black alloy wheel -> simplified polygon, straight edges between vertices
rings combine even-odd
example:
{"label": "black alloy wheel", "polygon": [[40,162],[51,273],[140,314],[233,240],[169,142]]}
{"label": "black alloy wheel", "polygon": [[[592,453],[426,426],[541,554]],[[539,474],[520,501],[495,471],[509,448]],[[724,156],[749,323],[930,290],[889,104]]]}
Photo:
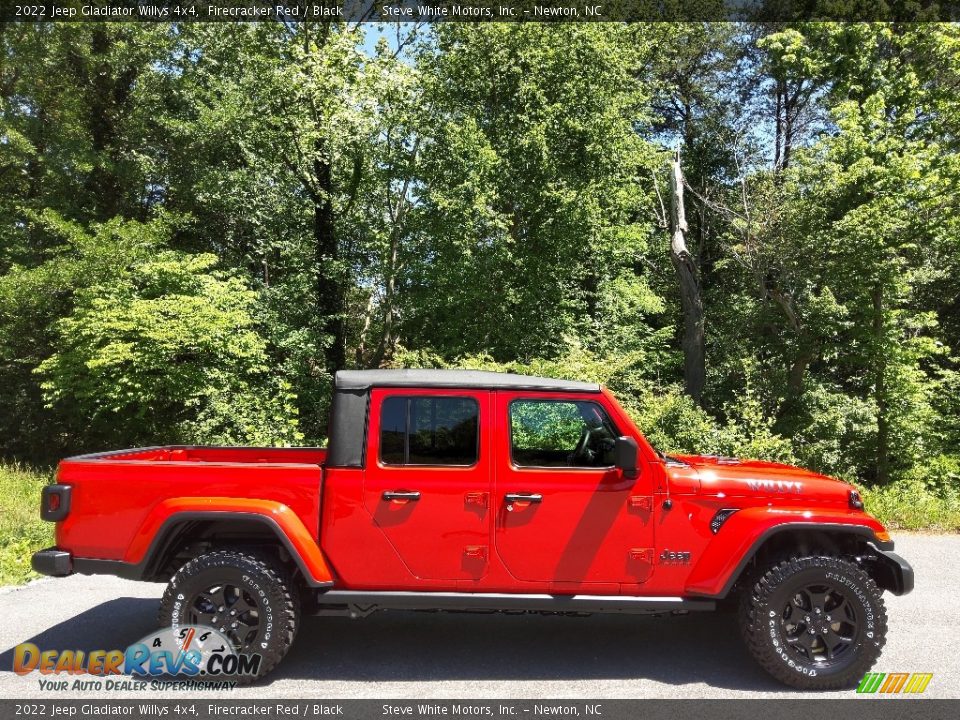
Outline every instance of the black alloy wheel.
{"label": "black alloy wheel", "polygon": [[241,587],[229,584],[216,584],[196,594],[187,612],[188,622],[195,625],[201,625],[217,629],[229,639],[238,653],[250,648],[256,639],[260,624],[260,614],[262,610],[252,595]]}
{"label": "black alloy wheel", "polygon": [[847,597],[842,588],[831,585],[820,584],[806,586],[798,590],[785,605],[781,618],[780,626],[784,640],[801,661],[810,662],[823,667],[843,661],[845,653],[852,648],[859,635],[860,624],[853,600]]}

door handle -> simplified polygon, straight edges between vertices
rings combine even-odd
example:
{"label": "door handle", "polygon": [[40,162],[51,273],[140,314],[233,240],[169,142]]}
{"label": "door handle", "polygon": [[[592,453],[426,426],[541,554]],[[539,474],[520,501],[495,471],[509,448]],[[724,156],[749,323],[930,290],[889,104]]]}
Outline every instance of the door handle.
{"label": "door handle", "polygon": [[504,499],[508,504],[519,503],[541,503],[543,498],[541,494],[537,493],[507,493]]}
{"label": "door handle", "polygon": [[382,494],[382,499],[386,501],[416,501],[420,499],[420,491],[384,491]]}

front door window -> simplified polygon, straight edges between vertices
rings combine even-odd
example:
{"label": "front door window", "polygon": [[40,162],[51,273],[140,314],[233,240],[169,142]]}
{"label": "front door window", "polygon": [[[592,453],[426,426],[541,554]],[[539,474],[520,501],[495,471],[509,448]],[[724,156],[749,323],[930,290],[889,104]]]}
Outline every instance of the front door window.
{"label": "front door window", "polygon": [[596,403],[587,401],[516,400],[510,404],[511,460],[517,467],[581,467],[604,468],[613,466],[613,450],[618,431],[602,407]]}

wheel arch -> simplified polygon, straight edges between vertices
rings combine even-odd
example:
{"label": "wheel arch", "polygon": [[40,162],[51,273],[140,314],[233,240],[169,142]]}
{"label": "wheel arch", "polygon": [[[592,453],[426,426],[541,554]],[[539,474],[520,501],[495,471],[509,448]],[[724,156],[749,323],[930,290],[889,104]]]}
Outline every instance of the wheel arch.
{"label": "wheel arch", "polygon": [[[902,594],[912,589],[912,570],[908,582],[889,566],[897,556],[889,551],[894,543],[878,540],[873,524],[880,525],[870,517],[871,524],[855,524],[848,522],[787,521],[758,528],[741,540],[739,549],[734,543],[716,543],[708,548],[692,571],[685,589],[686,594],[722,599],[728,596],[744,575],[753,567],[766,561],[789,554],[808,554],[819,553],[860,558],[865,571],[872,576],[881,588],[890,590],[896,594]],[[876,563],[866,561],[876,559]]]}
{"label": "wheel arch", "polygon": [[308,532],[299,518],[287,506],[266,500],[260,505],[227,506],[220,509],[207,509],[176,504],[156,512],[144,524],[138,536],[149,541],[138,547],[131,547],[125,562],[141,580],[166,580],[178,566],[177,562],[196,555],[204,547],[271,547],[301,575],[304,583],[313,587],[328,587],[334,585],[332,572],[316,541]]}

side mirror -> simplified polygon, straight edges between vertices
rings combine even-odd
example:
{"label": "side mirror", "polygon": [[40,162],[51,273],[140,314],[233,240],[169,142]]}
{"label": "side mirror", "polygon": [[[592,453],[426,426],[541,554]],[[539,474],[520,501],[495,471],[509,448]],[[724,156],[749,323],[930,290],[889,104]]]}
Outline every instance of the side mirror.
{"label": "side mirror", "polygon": [[622,471],[624,476],[628,479],[633,479],[637,478],[639,474],[638,467],[638,444],[634,438],[626,436],[616,437],[614,448],[614,465]]}

